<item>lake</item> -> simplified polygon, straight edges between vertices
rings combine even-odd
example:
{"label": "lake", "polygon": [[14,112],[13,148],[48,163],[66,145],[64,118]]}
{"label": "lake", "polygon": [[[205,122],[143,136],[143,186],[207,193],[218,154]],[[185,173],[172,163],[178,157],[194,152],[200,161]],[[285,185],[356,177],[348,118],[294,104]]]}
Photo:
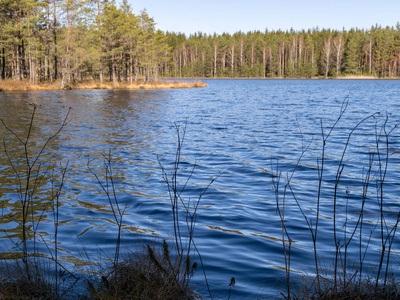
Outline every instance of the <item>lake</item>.
{"label": "lake", "polygon": [[[400,150],[399,129],[390,130],[400,122],[400,82],[395,80],[210,80],[207,88],[174,90],[82,90],[39,92],[0,93],[0,116],[9,127],[21,136],[28,131],[33,102],[37,107],[29,146],[35,153],[51,134],[56,132],[71,106],[68,124],[48,145],[41,160],[44,179],[38,181],[38,199],[47,199],[53,171],[56,183],[68,162],[68,172],[59,201],[59,226],[57,239],[60,259],[69,269],[82,268],[92,260],[111,258],[115,245],[117,229],[108,199],[93,174],[104,180],[104,155],[112,158],[113,176],[118,202],[124,208],[122,245],[123,251],[135,250],[142,240],[157,243],[173,235],[171,204],[161,165],[170,176],[177,146],[177,127],[185,132],[178,182],[182,188],[190,176],[182,194],[184,200],[194,202],[214,178],[215,179],[202,197],[198,208],[194,239],[201,255],[210,288],[215,299],[228,299],[230,279],[234,276],[236,283],[231,292],[231,299],[250,299],[276,297],[285,290],[285,260],[282,241],[282,213],[287,231],[291,239],[291,276],[294,281],[315,273],[312,238],[301,209],[313,227],[316,221],[319,179],[322,163],[322,131],[325,138],[340,115],[343,103],[348,101],[347,109],[326,140],[319,206],[318,241],[319,258],[327,276],[331,277],[335,246],[332,221],[336,190],[336,225],[339,244],[349,240],[360,216],[361,202],[365,199],[362,231],[358,228],[348,249],[349,270],[358,263],[359,249],[366,253],[364,267],[376,275],[376,262],[382,251],[382,232],[390,236],[400,208]],[[19,252],[15,242],[20,237],[18,197],[15,173],[11,167],[2,143],[0,155],[2,216],[2,252]],[[13,136],[2,125],[0,133],[10,157],[18,166],[23,165],[23,152]],[[54,242],[54,214],[47,208],[37,230],[48,243]],[[396,237],[391,244],[393,273],[398,274],[400,243]],[[203,296],[208,297],[202,270],[199,266],[192,282]],[[372,158],[369,188],[363,195],[371,156]],[[37,247],[42,254],[49,255],[47,245],[39,241]],[[286,190],[284,211],[283,204],[285,185],[296,166],[296,170]],[[381,112],[364,121],[352,132],[359,122],[377,112]],[[339,162],[344,166],[337,181]],[[201,264],[196,254],[193,259]],[[181,219],[183,229],[186,220]]]}

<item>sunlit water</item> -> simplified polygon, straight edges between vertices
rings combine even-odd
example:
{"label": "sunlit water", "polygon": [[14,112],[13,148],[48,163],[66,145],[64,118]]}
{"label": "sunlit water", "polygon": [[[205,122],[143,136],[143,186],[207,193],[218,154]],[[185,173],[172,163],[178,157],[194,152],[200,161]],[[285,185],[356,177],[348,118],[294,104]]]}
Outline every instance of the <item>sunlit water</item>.
{"label": "sunlit water", "polygon": [[[285,266],[282,243],[282,222],[277,211],[275,190],[277,175],[281,173],[278,198],[281,210],[285,185],[303,150],[307,149],[293,177],[291,187],[305,214],[315,223],[316,201],[318,193],[318,170],[321,166],[322,144],[322,130],[325,137],[339,116],[343,101],[348,100],[348,108],[327,140],[320,206],[318,241],[322,264],[329,269],[334,255],[334,242],[332,238],[333,194],[338,166],[348,136],[359,121],[377,112],[381,113],[365,121],[354,131],[343,161],[345,166],[338,188],[338,208],[337,225],[341,241],[349,237],[359,214],[363,185],[370,153],[376,153],[366,205],[362,248],[366,245],[379,217],[376,182],[378,175],[376,136],[382,133],[382,126],[387,116],[387,133],[400,121],[400,96],[399,81],[287,80],[206,80],[208,87],[200,89],[137,91],[102,90],[37,92],[0,94],[0,116],[9,127],[22,137],[26,133],[33,108],[28,103],[37,103],[38,108],[30,140],[34,151],[57,129],[71,107],[69,122],[56,138],[50,142],[43,155],[43,170],[55,168],[55,180],[68,161],[66,182],[60,198],[58,239],[59,259],[69,266],[87,263],[89,259],[112,257],[115,245],[117,229],[108,199],[88,167],[103,180],[103,155],[111,155],[115,187],[119,204],[124,210],[123,251],[135,250],[144,238],[157,242],[173,235],[173,223],[168,189],[163,179],[160,164],[170,173],[177,145],[176,126],[186,129],[181,161],[180,181],[183,185],[195,166],[194,172],[182,195],[185,200],[195,201],[212,180],[218,176],[201,199],[194,236],[214,299],[228,299],[230,278],[234,277],[237,283],[231,292],[231,299],[254,299],[258,297],[274,297],[284,290]],[[292,278],[298,279],[306,272],[313,274],[312,242],[305,220],[287,187],[285,221],[292,243]],[[2,145],[0,155],[3,244],[3,252],[19,251],[15,245],[20,232],[17,221],[20,216],[15,177]],[[395,129],[389,136],[389,164],[384,184],[385,217],[388,224],[393,224],[400,209],[399,161],[400,157],[399,130]],[[54,239],[53,213],[48,208],[38,230],[49,245]],[[382,247],[377,228],[370,241],[366,264],[373,268]],[[24,154],[12,135],[2,127],[0,134],[12,159]],[[203,275],[200,266],[193,279],[201,294],[208,297]],[[38,186],[38,197],[45,199],[51,186],[48,173]],[[386,145],[384,139],[378,147],[383,167],[386,159]],[[359,234],[348,251],[355,258],[358,252]],[[391,262],[397,272],[398,258],[396,253]],[[395,238],[392,251],[399,251],[400,243]],[[38,247],[43,254],[48,255],[46,246],[42,243]]]}

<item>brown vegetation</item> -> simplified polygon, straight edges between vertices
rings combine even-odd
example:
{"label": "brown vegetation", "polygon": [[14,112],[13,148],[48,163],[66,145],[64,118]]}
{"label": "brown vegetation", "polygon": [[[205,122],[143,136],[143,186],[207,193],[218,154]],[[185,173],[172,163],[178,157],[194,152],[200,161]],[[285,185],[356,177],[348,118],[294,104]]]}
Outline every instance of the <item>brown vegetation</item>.
{"label": "brown vegetation", "polygon": [[[148,245],[136,252],[132,252],[124,259],[117,264],[112,266],[108,275],[101,277],[101,281],[94,284],[88,280],[90,294],[89,298],[94,299],[162,299],[166,300],[183,299],[202,299],[189,285],[188,277],[186,275],[182,276],[185,272],[177,258],[172,258],[167,242],[164,240],[162,248]],[[189,277],[193,274],[194,269],[190,266]]]}
{"label": "brown vegetation", "polygon": [[[381,79],[383,78],[378,78],[375,76],[370,76],[364,75],[366,76],[360,75],[348,75],[344,76],[339,76],[335,79],[363,79],[361,80],[370,79]],[[390,79],[394,79],[396,78],[392,78]]]}
{"label": "brown vegetation", "polygon": [[[92,80],[77,82],[72,85],[70,89],[126,89],[130,90],[145,89],[173,89],[190,88],[207,87],[207,84],[199,81],[192,82],[172,81],[138,81],[133,83],[123,82],[118,82],[116,88],[113,87],[113,82],[104,82],[102,83]],[[35,85],[31,84],[28,80],[19,81],[17,80],[7,79],[5,80],[0,80],[0,92],[11,92],[28,91],[61,90],[61,81],[56,81],[52,83],[42,83]]]}
{"label": "brown vegetation", "polygon": [[2,279],[0,285],[0,295],[1,299],[56,299],[57,296],[55,287],[47,280],[45,278],[45,273],[34,268],[34,274],[25,272],[24,268],[21,264],[15,263],[13,267],[12,264],[6,265],[6,269],[2,268]]}

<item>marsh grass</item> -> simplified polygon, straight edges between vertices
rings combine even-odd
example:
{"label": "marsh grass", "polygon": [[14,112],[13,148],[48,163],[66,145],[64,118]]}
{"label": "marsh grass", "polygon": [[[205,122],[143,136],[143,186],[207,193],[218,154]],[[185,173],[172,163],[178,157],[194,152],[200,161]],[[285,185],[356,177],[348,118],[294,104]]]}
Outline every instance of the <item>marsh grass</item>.
{"label": "marsh grass", "polygon": [[[385,198],[385,180],[389,165],[389,138],[398,125],[388,128],[388,116],[380,116],[380,112],[367,116],[356,124],[345,137],[341,152],[336,162],[336,173],[327,175],[326,159],[330,140],[347,109],[348,103],[347,97],[343,103],[337,120],[326,131],[321,120],[321,140],[320,155],[316,158],[317,164],[315,195],[308,199],[300,196],[295,183],[297,170],[301,167],[302,161],[310,146],[302,144],[302,149],[293,169],[284,178],[277,163],[273,176],[273,181],[276,199],[276,208],[281,221],[282,235],[282,247],[285,265],[285,292],[281,295],[286,299],[397,299],[399,282],[392,275],[392,259],[397,256],[393,254],[393,245],[400,220],[400,211],[392,211]],[[361,163],[362,174],[356,179],[354,173],[346,173],[348,163],[346,154],[351,146],[353,137],[359,128],[370,120],[374,120],[374,147],[370,149],[366,160]],[[294,276],[293,265],[298,265],[294,240],[298,232],[292,231],[290,216],[298,213],[304,220],[304,229],[308,231],[313,261],[309,275],[305,274],[300,287],[297,280],[298,275]],[[319,230],[322,215],[324,218],[324,225],[331,228],[330,236],[320,237]],[[367,210],[371,211],[373,206],[377,213],[375,220],[365,214]],[[345,180],[359,185],[351,191],[346,186]],[[370,245],[372,238],[379,242],[380,250]],[[352,204],[352,213],[349,212],[349,202],[353,199],[360,199]],[[328,263],[329,253],[333,254],[332,264]],[[326,242],[322,246],[321,238]],[[329,187],[326,182],[333,182]],[[331,245],[325,244],[330,239]],[[302,141],[303,136],[299,125]]]}
{"label": "marsh grass", "polygon": [[[51,300],[55,299],[80,299],[79,295],[76,294],[74,289],[78,280],[76,276],[71,273],[58,262],[60,266],[56,272],[51,264],[54,262],[43,255],[29,257],[27,263],[20,260],[4,260],[0,262],[1,279],[0,282],[0,299],[47,299]],[[25,268],[28,262],[29,268]]]}
{"label": "marsh grass", "polygon": [[17,262],[12,263],[8,262],[2,266],[2,279],[0,283],[0,295],[1,299],[57,299],[54,284],[49,281],[45,276],[45,271],[40,269],[37,264],[31,266],[29,274],[26,273],[25,265],[22,265]]}
{"label": "marsh grass", "polygon": [[[199,81],[192,82],[172,81],[139,81],[131,83],[127,82],[118,82],[115,88],[112,81],[104,81],[103,83],[93,80],[84,80],[82,81],[75,81],[70,87],[70,89],[124,89],[128,90],[149,89],[173,89],[194,88],[207,87],[207,84]],[[7,79],[3,80],[0,80],[0,92],[9,92],[32,91],[38,91],[61,90],[61,81],[47,82],[41,83],[34,85],[27,80],[18,80]]]}
{"label": "marsh grass", "polygon": [[83,81],[82,83],[78,82],[73,85],[72,89],[125,89],[129,90],[146,89],[173,89],[192,88],[207,87],[207,84],[197,81],[193,82],[171,81],[139,81],[131,83],[127,82],[118,82],[115,88],[112,82],[104,82],[102,85],[100,82],[92,81]]}
{"label": "marsh grass", "polygon": [[[364,278],[362,282],[354,281],[343,282],[340,277],[334,287],[334,281],[326,279],[329,277],[321,276],[321,289],[319,292],[315,287],[315,278],[309,276],[305,276],[300,280],[296,284],[292,283],[290,299],[305,299],[344,300],[358,299],[361,300],[392,300],[390,299],[396,300],[400,299],[400,295],[399,282],[392,278],[389,279],[385,285],[380,285],[376,289],[375,278]],[[288,299],[287,295],[282,295],[282,299]]]}
{"label": "marsh grass", "polygon": [[58,90],[60,89],[61,81],[48,82],[36,84],[37,85],[31,84],[29,80],[23,80],[3,79],[5,80],[0,80],[0,92],[9,92],[30,91],[39,91],[54,90]]}
{"label": "marsh grass", "polygon": [[[98,299],[200,299],[200,296],[191,287],[187,278],[177,275],[183,272],[179,268],[179,262],[176,255],[170,254],[170,247],[165,239],[160,247],[153,244],[143,244],[142,249],[130,252],[126,255],[116,264],[112,264],[95,283],[88,281],[91,298]],[[195,267],[191,266],[191,276],[195,270]]]}

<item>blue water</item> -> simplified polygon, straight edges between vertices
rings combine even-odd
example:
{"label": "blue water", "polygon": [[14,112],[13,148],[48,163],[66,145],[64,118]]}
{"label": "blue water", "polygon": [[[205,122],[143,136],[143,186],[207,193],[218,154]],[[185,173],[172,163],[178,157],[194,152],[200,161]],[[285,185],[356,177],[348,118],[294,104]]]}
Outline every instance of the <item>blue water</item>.
{"label": "blue water", "polygon": [[[231,292],[231,299],[252,299],[277,296],[284,291],[285,265],[282,243],[282,221],[278,215],[273,178],[280,174],[278,198],[281,210],[285,185],[303,151],[307,148],[290,183],[294,193],[308,219],[315,221],[318,186],[318,170],[321,166],[322,144],[322,130],[325,137],[339,116],[343,102],[348,101],[348,107],[326,142],[318,234],[318,247],[322,264],[328,269],[325,275],[329,277],[334,250],[332,235],[333,194],[338,166],[348,136],[357,123],[375,113],[380,112],[362,123],[353,133],[343,160],[345,166],[338,187],[338,232],[341,241],[349,237],[359,214],[363,186],[362,180],[368,167],[369,155],[376,153],[368,193],[361,246],[367,245],[369,233],[379,222],[379,209],[376,184],[378,167],[376,136],[380,134],[385,120],[387,133],[400,121],[400,83],[392,80],[206,80],[208,87],[199,89],[122,91],[82,90],[0,94],[0,116],[16,133],[26,132],[32,110],[28,103],[36,103],[38,108],[31,138],[34,151],[57,128],[71,106],[68,124],[49,145],[42,160],[59,170],[68,163],[68,177],[60,199],[58,243],[60,259],[69,267],[75,267],[78,258],[84,265],[88,260],[82,249],[92,257],[112,257],[117,230],[108,201],[87,165],[101,178],[104,173],[103,156],[111,152],[117,197],[124,212],[123,247],[125,251],[134,250],[143,239],[157,242],[173,235],[172,213],[167,187],[163,179],[160,164],[170,172],[177,145],[176,126],[186,130],[182,153],[179,183],[183,186],[194,168],[194,172],[182,195],[185,201],[195,201],[212,180],[217,177],[202,197],[197,213],[197,221],[194,238],[202,258],[209,285],[215,299],[228,299],[230,278],[234,277],[237,283]],[[288,189],[285,202],[285,224],[292,240],[292,279],[300,279],[305,273],[313,274],[312,240],[304,218]],[[389,136],[389,161],[384,186],[384,209],[387,226],[393,225],[400,208],[399,164],[400,160],[399,129],[394,129]],[[16,211],[15,177],[3,150],[0,154],[1,185],[0,198],[4,204],[1,226],[9,232],[3,235],[4,252],[11,251],[10,237],[18,233],[17,224],[10,216]],[[382,247],[377,228],[369,242],[366,263],[372,270]],[[50,243],[54,229],[50,211],[38,229]],[[13,137],[1,127],[0,137],[4,138],[14,156],[21,153]],[[199,268],[192,281],[203,296],[208,297],[203,274]],[[357,232],[357,241],[348,248],[351,256],[356,258],[360,239]],[[386,145],[384,141],[378,145],[382,166],[385,162]],[[391,250],[399,252],[400,242],[395,239]],[[391,257],[392,266],[398,266],[397,254]],[[44,254],[47,250],[43,244],[40,248]]]}

